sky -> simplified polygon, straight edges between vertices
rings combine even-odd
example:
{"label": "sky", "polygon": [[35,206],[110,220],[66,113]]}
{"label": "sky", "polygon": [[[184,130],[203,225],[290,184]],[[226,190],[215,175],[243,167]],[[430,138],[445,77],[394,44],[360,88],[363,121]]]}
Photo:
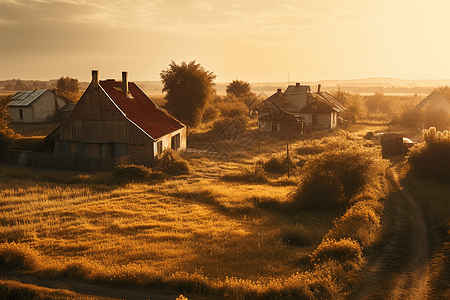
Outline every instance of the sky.
{"label": "sky", "polygon": [[390,77],[404,79],[450,79],[450,40],[448,31],[450,27],[450,1],[446,0],[216,0],[0,0],[0,79],[47,80],[68,76],[83,81],[91,81],[91,70],[99,70],[99,79],[121,79],[121,71],[128,71],[129,81],[160,80],[160,72],[167,69],[172,60],[176,63],[195,61],[217,76],[216,82],[226,83],[236,79],[253,82],[316,81],[322,80]]}

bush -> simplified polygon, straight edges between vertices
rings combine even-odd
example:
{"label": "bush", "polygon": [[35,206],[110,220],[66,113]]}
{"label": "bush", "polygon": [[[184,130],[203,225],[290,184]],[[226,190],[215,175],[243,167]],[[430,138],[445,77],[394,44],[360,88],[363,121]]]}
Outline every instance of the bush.
{"label": "bush", "polygon": [[149,179],[151,172],[151,170],[141,165],[135,165],[131,164],[133,165],[120,165],[114,168],[113,172],[112,172],[114,177],[118,179],[126,182],[130,181],[141,182]]}
{"label": "bush", "polygon": [[351,238],[355,240],[364,247],[370,246],[375,242],[380,226],[380,215],[378,214],[370,203],[360,202],[354,205],[349,209],[345,213],[341,218],[336,221],[333,230],[326,235],[326,238],[342,239],[343,238]]}
{"label": "bush", "polygon": [[36,258],[38,254],[27,246],[20,244],[13,243],[0,244],[0,270],[9,270],[13,271],[32,270],[37,266],[37,262]]}
{"label": "bush", "polygon": [[359,193],[366,185],[378,185],[386,170],[389,165],[388,161],[382,159],[380,153],[374,148],[365,148],[359,145],[354,145],[348,144],[349,148],[342,150],[328,151],[309,159],[303,168],[305,175],[294,197],[300,207],[308,209],[333,209],[347,206],[352,197]]}
{"label": "bush", "polygon": [[286,157],[278,156],[272,156],[270,159],[263,163],[264,169],[265,172],[279,174],[284,174],[288,172],[288,162],[291,169],[295,166],[290,157],[289,158],[289,162]]}
{"label": "bush", "polygon": [[311,258],[311,263],[316,264],[333,260],[341,262],[344,262],[348,260],[358,261],[362,261],[362,251],[361,247],[357,241],[350,239],[346,239],[336,240],[332,238],[328,239],[324,239],[317,249],[312,253]]}
{"label": "bush", "polygon": [[448,170],[450,169],[450,132],[446,131],[442,132],[436,131],[436,128],[432,127],[423,131],[424,143],[413,145],[408,154],[408,161],[411,167],[411,172],[418,177],[426,179],[431,179],[446,183],[450,182],[450,174]]}
{"label": "bush", "polygon": [[0,154],[4,151],[10,147],[13,141],[15,134],[11,129],[7,128],[5,129],[0,129]]}
{"label": "bush", "polygon": [[171,149],[167,149],[162,156],[157,162],[156,169],[170,175],[176,176],[179,175],[185,175],[190,173],[190,169],[189,165],[187,161],[180,157],[178,153]]}

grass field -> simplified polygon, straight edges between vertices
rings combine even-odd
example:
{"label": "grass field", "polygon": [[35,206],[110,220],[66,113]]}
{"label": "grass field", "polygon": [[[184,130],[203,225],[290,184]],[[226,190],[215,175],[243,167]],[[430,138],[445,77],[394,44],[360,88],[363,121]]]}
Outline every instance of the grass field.
{"label": "grass field", "polygon": [[[293,209],[291,198],[302,178],[301,169],[289,181],[285,175],[271,175],[267,184],[256,184],[219,180],[223,174],[254,167],[256,161],[270,156],[261,153],[220,160],[194,153],[185,155],[194,171],[189,175],[139,183],[119,183],[109,174],[81,174],[0,166],[0,266],[7,255],[9,262],[18,259],[22,270],[48,278],[64,277],[77,278],[90,282],[108,282],[120,285],[171,289],[182,292],[236,299],[240,297],[268,299],[290,295],[309,295],[319,299],[340,291],[343,286],[353,285],[360,261],[361,250],[357,241],[345,240],[353,218],[361,224],[360,214],[373,216],[369,221],[373,228],[368,246],[375,240],[382,204],[377,204],[372,200],[353,209],[347,220],[336,221],[345,213],[342,209],[314,211]],[[344,251],[345,259],[339,264],[321,259],[331,246],[336,251]],[[335,147],[331,141],[312,143],[322,149]],[[24,263],[12,253],[21,253],[30,259],[28,265]],[[330,230],[340,226],[339,234],[333,234]],[[278,149],[282,149],[285,141],[279,141]],[[337,275],[346,283],[334,281]],[[302,147],[310,147],[309,142],[303,142]],[[348,252],[355,255],[348,258]]]}

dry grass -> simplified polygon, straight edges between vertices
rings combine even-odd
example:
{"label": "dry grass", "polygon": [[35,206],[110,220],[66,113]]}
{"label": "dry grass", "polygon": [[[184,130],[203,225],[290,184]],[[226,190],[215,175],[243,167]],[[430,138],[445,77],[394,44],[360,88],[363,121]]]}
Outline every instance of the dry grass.
{"label": "dry grass", "polygon": [[[286,277],[298,270],[297,260],[300,253],[308,253],[314,249],[320,239],[332,225],[333,213],[324,214],[302,213],[287,216],[278,211],[272,212],[255,207],[255,200],[269,196],[277,202],[285,202],[285,196],[294,188],[289,186],[279,187],[259,185],[226,184],[219,182],[208,183],[201,179],[189,183],[185,180],[169,180],[154,185],[140,184],[131,184],[105,191],[100,188],[82,187],[75,185],[57,185],[40,181],[44,176],[13,168],[2,168],[1,177],[20,177],[18,173],[23,172],[21,178],[11,180],[0,190],[1,222],[0,239],[4,244],[14,242],[28,245],[40,253],[46,263],[35,270],[42,272],[49,268],[60,271],[69,264],[78,263],[89,269],[87,278],[112,278],[142,274],[167,277],[180,271],[223,280],[230,276],[248,280],[269,281],[273,278]],[[316,242],[301,248],[289,246],[282,242],[281,228],[292,226],[291,224],[302,224],[307,228],[313,228],[317,236],[311,239]]]}
{"label": "dry grass", "polygon": [[[219,160],[199,154],[185,154],[193,170],[191,175],[140,183],[117,184],[111,174],[84,174],[0,167],[0,237],[2,249],[11,250],[19,244],[19,251],[32,257],[30,272],[45,277],[71,277],[93,282],[107,282],[122,285],[173,289],[186,294],[193,293],[227,298],[268,299],[284,298],[290,296],[296,298],[331,299],[344,287],[356,280],[361,260],[325,261],[312,267],[309,256],[320,245],[325,252],[327,245],[323,239],[337,223],[332,223],[343,211],[312,211],[292,210],[291,197],[301,179],[301,173],[294,180],[281,176],[269,178],[269,184],[254,184],[242,182],[224,182],[218,179],[227,172],[242,170],[243,166],[252,167],[258,159],[271,157],[272,153],[256,156]],[[339,240],[352,237],[352,232],[340,232]]]}

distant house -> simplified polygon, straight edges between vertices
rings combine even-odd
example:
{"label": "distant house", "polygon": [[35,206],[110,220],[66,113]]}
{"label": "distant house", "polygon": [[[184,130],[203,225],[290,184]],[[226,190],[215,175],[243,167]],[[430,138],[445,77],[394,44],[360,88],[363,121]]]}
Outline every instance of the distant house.
{"label": "distant house", "polygon": [[337,127],[338,121],[338,113],[344,111],[345,107],[340,103],[329,93],[320,91],[320,84],[317,92],[312,92],[310,86],[297,84],[295,85],[290,85],[284,93],[280,89],[274,94],[261,103],[256,106],[253,110],[258,112],[258,124],[260,132],[274,132],[285,131],[296,132],[302,135],[307,130],[322,130],[331,129]]}
{"label": "distant house", "polygon": [[134,82],[128,82],[127,72],[122,72],[122,81],[117,81],[110,79],[99,81],[98,76],[98,71],[94,70],[92,74],[92,81],[67,119],[53,132],[46,139],[55,142],[54,152],[58,154],[66,154],[108,159],[127,156],[131,156],[131,163],[137,164],[150,165],[167,149],[182,150],[186,149],[186,126],[172,116],[167,111],[157,106]]}
{"label": "distant house", "polygon": [[420,110],[423,108],[427,107],[431,109],[441,109],[445,111],[450,114],[450,100],[441,93],[438,91],[434,91],[419,103],[415,108],[416,110]]}
{"label": "distant house", "polygon": [[42,90],[24,91],[17,92],[12,98],[12,101],[8,104],[8,109],[11,116],[12,122],[21,122],[25,123],[42,122],[47,121],[53,117],[63,108],[68,104],[68,101],[58,95],[53,91],[46,89],[40,89]]}

